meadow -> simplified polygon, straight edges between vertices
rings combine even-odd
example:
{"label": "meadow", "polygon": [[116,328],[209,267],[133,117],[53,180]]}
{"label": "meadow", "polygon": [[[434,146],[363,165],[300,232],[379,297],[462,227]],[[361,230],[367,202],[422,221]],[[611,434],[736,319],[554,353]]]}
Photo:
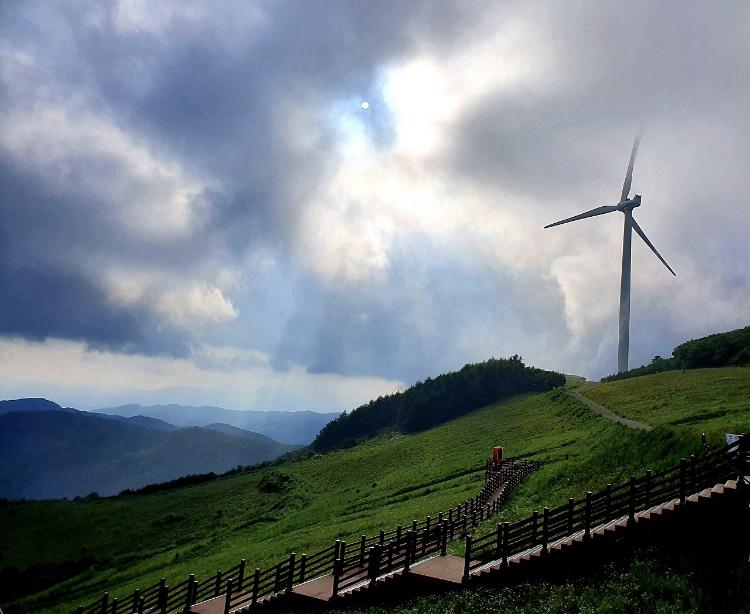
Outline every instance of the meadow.
{"label": "meadow", "polygon": [[[483,483],[483,464],[493,445],[503,445],[508,456],[526,456],[543,461],[542,467],[515,490],[501,514],[490,522],[518,519],[546,505],[550,507],[649,468],[658,469],[700,450],[700,432],[705,429],[712,443],[721,444],[724,432],[750,431],[750,367],[673,372],[603,384],[586,385],[581,392],[617,413],[653,424],[652,431],[633,431],[593,414],[563,389],[514,397],[422,433],[412,435],[392,434],[346,449],[294,460],[193,486],[155,494],[70,501],[10,502],[0,503],[0,565],[7,580],[10,567],[28,581],[32,565],[47,565],[49,587],[33,586],[13,603],[23,611],[72,612],[77,604],[93,601],[105,590],[119,597],[166,577],[169,582],[182,580],[190,572],[204,577],[245,557],[250,568],[270,566],[291,551],[313,553],[340,538],[349,540],[451,508],[476,493]],[[73,563],[83,559],[90,561],[80,574]],[[10,595],[0,597],[6,613]],[[461,552],[459,542],[451,550]]]}

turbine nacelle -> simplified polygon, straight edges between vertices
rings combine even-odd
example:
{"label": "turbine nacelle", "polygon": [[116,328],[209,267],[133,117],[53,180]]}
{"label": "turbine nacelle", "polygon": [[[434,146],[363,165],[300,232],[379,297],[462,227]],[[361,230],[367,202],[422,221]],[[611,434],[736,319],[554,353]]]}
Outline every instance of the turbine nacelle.
{"label": "turbine nacelle", "polygon": [[641,206],[641,195],[635,194],[633,198],[627,199],[623,201],[618,204],[618,208],[622,211],[631,210],[637,207]]}

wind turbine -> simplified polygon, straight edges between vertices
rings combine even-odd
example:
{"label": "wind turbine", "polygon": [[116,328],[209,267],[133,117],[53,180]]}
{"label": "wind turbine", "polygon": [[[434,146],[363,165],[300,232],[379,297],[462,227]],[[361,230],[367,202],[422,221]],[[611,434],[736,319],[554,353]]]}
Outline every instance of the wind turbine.
{"label": "wind turbine", "polygon": [[677,275],[659,253],[635,220],[632,212],[634,208],[641,205],[641,195],[635,195],[630,200],[629,193],[631,188],[633,168],[639,145],[640,135],[634,141],[622,191],[620,201],[617,205],[604,205],[572,217],[561,220],[544,227],[547,228],[575,221],[616,211],[624,213],[624,225],[620,298],[619,321],[618,372],[628,371],[629,333],[630,307],[631,253],[631,238],[633,229],[673,275]]}

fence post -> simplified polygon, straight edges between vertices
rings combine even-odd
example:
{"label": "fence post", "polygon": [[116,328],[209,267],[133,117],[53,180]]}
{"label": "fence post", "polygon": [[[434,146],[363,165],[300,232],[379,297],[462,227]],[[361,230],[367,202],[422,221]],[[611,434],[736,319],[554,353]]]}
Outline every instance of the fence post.
{"label": "fence post", "polygon": [[498,522],[496,530],[496,551],[495,556],[499,559],[502,547],[502,524]]}
{"label": "fence post", "polygon": [[687,460],[684,458],[680,458],[680,504],[684,504],[686,499],[686,478]]}
{"label": "fence post", "polygon": [[440,530],[441,538],[441,545],[440,552],[441,556],[445,556],[447,552],[447,546],[448,528],[444,520],[441,524],[441,532]]}
{"label": "fence post", "polygon": [[337,558],[340,558],[340,550],[341,540],[337,539],[335,542],[333,559],[334,563]]}
{"label": "fence post", "polygon": [[503,566],[507,567],[508,563],[509,537],[509,522],[503,522],[503,529],[502,558],[502,562]]}
{"label": "fence post", "polygon": [[143,614],[145,609],[145,601],[143,597],[139,597],[137,612],[137,614]]}
{"label": "fence post", "polygon": [[292,551],[289,556],[288,573],[286,591],[288,593],[292,591],[296,562],[296,554]]}
{"label": "fence post", "polygon": [[652,470],[650,469],[646,471],[645,482],[645,507],[650,508],[652,504]]}
{"label": "fence post", "polygon": [[592,491],[587,491],[586,495],[585,518],[585,535],[586,539],[591,539],[591,530],[592,508]]}
{"label": "fence post", "polygon": [[629,490],[628,519],[628,523],[631,527],[635,522],[635,511],[636,503],[635,505],[636,493],[636,477],[632,474],[630,475]]}
{"label": "fence post", "polygon": [[161,578],[159,584],[159,586],[157,594],[157,606],[161,605],[165,587],[166,586],[166,582],[165,578]]}
{"label": "fence post", "polygon": [[239,569],[239,573],[238,577],[236,591],[242,591],[244,585],[245,573],[246,563],[245,559],[241,559]]}
{"label": "fence post", "polygon": [[699,487],[697,478],[696,465],[696,459],[695,454],[690,454],[690,477],[689,481],[690,487],[691,492],[695,492]]}
{"label": "fence post", "polygon": [[411,560],[413,564],[417,559],[417,547],[419,535],[418,531],[413,531],[411,549]]}
{"label": "fence post", "polygon": [[402,525],[398,524],[396,530],[396,542],[397,548],[399,551],[401,547],[402,535]]}
{"label": "fence post", "polygon": [[165,584],[163,588],[163,596],[161,600],[160,609],[161,614],[167,614],[168,606],[168,602],[169,586]]}
{"label": "fence post", "polygon": [[611,502],[612,484],[607,482],[606,487],[606,492],[605,509],[606,519],[608,522],[611,518]]}
{"label": "fence post", "polygon": [[339,557],[334,561],[333,572],[333,579],[332,598],[337,597],[339,583],[341,572],[342,561]]}
{"label": "fence post", "polygon": [[195,574],[189,574],[187,591],[184,611],[187,612],[192,604],[192,600],[194,587],[195,583]]}
{"label": "fence post", "polygon": [[84,610],[84,606],[83,605],[79,605],[76,609],[76,614],[83,614]]}
{"label": "fence post", "polygon": [[101,599],[100,608],[101,614],[105,614],[108,604],[109,598],[109,594],[108,592],[104,592]]}
{"label": "fence post", "polygon": [[573,522],[574,508],[574,499],[569,497],[568,501],[567,516],[567,534],[572,536],[574,524]]}
{"label": "fence post", "polygon": [[476,515],[476,511],[472,510],[471,515],[472,515],[472,519],[471,523],[473,529],[474,528],[477,526]]}
{"label": "fence post", "polygon": [[750,435],[742,434],[739,439],[737,448],[738,468],[738,476],[737,485],[738,489],[745,489],[747,485],[744,477],[748,475],[748,456],[750,453]]}
{"label": "fence post", "polygon": [[117,597],[112,599],[111,607],[110,612],[111,610],[111,614],[117,614],[118,605],[118,601]]}
{"label": "fence post", "polygon": [[537,535],[538,515],[538,511],[534,510],[532,514],[531,537],[531,545],[532,547],[537,545]]}
{"label": "fence post", "polygon": [[427,542],[429,538],[431,525],[431,517],[428,515],[426,518],[426,523],[424,535],[422,542],[422,555],[424,555],[426,551],[427,546]]}
{"label": "fence post", "polygon": [[136,612],[137,610],[139,597],[140,595],[140,589],[137,589],[134,591],[131,611]]}
{"label": "fence post", "polygon": [[256,568],[254,573],[252,595],[251,600],[251,604],[254,605],[256,604],[259,596],[259,591],[260,575],[261,571],[260,568]]}
{"label": "fence post", "polygon": [[549,508],[544,506],[543,511],[543,517],[542,540],[542,552],[546,554],[548,551],[548,540]]}
{"label": "fence post", "polygon": [[466,583],[469,579],[470,575],[470,563],[471,557],[472,535],[470,534],[466,536],[465,552],[464,559],[464,571],[463,575],[462,582]]}
{"label": "fence post", "polygon": [[360,542],[360,566],[363,567],[365,562],[366,541],[366,537],[365,535],[361,535]]}
{"label": "fence post", "polygon": [[370,548],[369,564],[368,571],[369,587],[374,587],[376,583],[379,573],[381,548],[383,547],[379,544],[377,544]]}
{"label": "fence post", "polygon": [[407,531],[406,545],[404,555],[404,571],[405,573],[409,572],[410,566],[411,548],[411,544],[413,536],[413,530]]}
{"label": "fence post", "polygon": [[307,558],[306,553],[302,553],[300,560],[300,569],[299,576],[300,574],[299,582],[302,583],[305,581],[306,569],[306,560]]}
{"label": "fence post", "polygon": [[278,593],[280,589],[281,579],[281,563],[278,563],[275,567],[274,589],[273,593]]}
{"label": "fence post", "polygon": [[234,579],[230,578],[227,583],[227,589],[224,608],[224,614],[229,614],[231,606],[231,601],[234,583]]}
{"label": "fence post", "polygon": [[217,570],[216,577],[215,581],[214,596],[215,597],[219,596],[222,577],[222,572],[221,570]]}

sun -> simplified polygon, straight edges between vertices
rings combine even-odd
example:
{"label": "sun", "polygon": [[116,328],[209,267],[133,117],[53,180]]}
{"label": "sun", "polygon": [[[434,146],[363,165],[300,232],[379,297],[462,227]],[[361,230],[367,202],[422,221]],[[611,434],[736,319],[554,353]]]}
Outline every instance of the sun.
{"label": "sun", "polygon": [[363,101],[361,104],[361,108],[364,110],[368,110],[369,108],[369,102],[367,101]]}

